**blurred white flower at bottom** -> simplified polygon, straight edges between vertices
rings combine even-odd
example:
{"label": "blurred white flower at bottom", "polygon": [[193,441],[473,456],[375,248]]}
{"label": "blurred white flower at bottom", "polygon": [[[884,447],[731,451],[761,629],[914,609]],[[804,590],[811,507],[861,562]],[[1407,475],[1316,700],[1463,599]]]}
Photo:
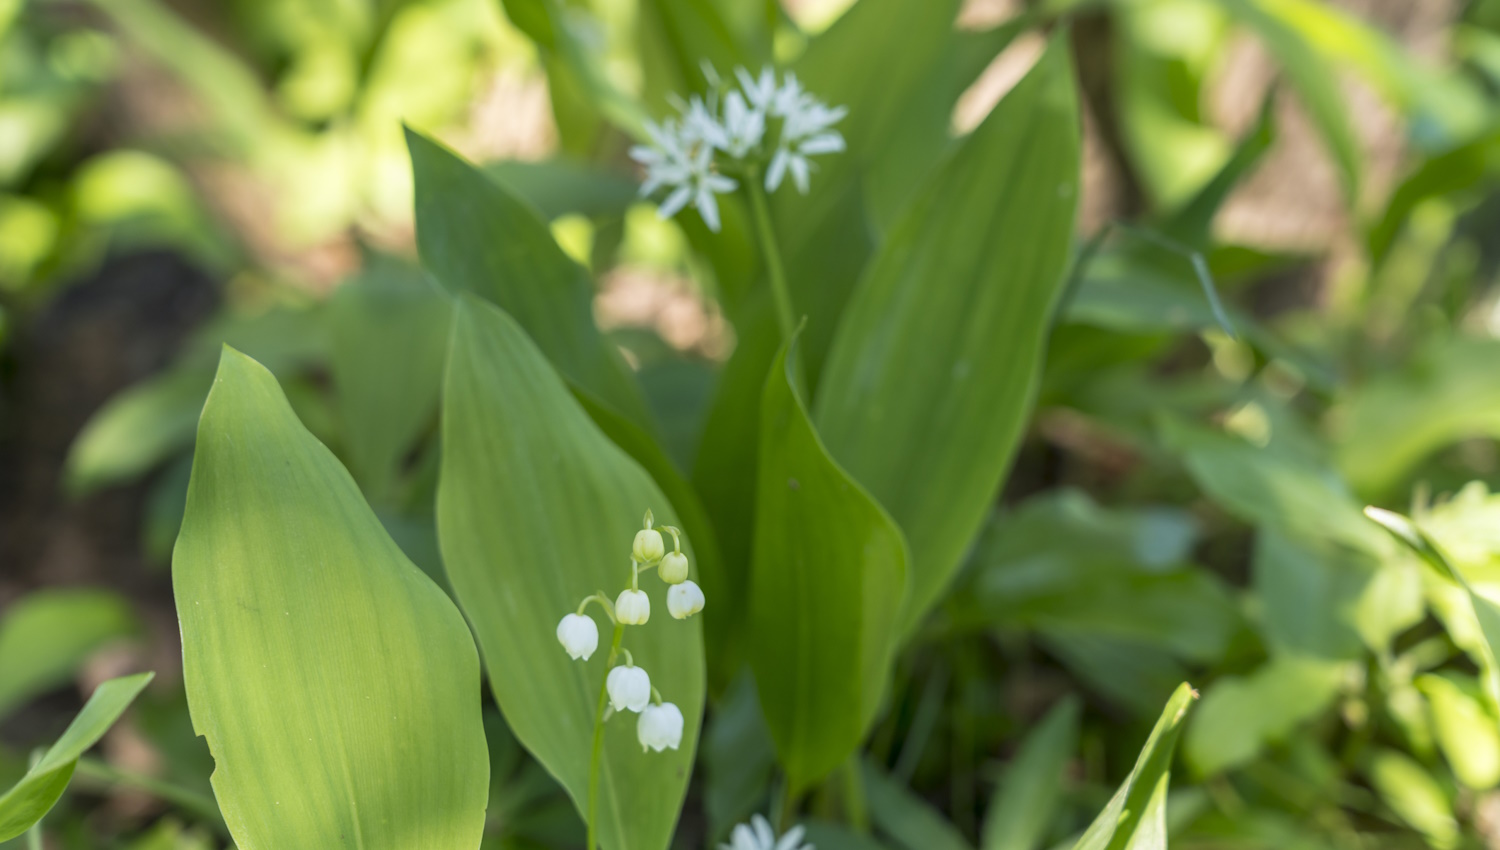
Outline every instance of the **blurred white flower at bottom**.
{"label": "blurred white flower at bottom", "polygon": [[799,825],[792,828],[778,840],[769,822],[762,816],[756,813],[749,824],[738,824],[732,832],[729,843],[720,845],[721,850],[816,850],[812,845],[801,843],[806,830]]}

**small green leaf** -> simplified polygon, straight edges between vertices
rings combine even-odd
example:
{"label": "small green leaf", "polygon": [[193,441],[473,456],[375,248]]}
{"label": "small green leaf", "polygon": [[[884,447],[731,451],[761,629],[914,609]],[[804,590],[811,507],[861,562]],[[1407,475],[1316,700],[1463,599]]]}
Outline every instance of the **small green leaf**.
{"label": "small green leaf", "polygon": [[213,787],[231,833],[241,848],[334,847],[441,850],[473,848],[480,839],[488,790],[488,764],[480,713],[478,656],[464,620],[447,596],[408,560],[384,530],[344,468],[299,422],[273,376],[253,360],[227,347],[201,419],[183,526],[173,556],[173,585],[184,648],[184,677],[194,728],[205,737],[216,762]]}
{"label": "small green leaf", "polygon": [[909,850],[971,850],[971,846],[958,829],[938,812],[932,805],[867,761],[863,761],[861,770],[871,819],[881,832],[893,839],[896,844]]}
{"label": "small green leaf", "polygon": [[100,685],[59,739],[16,785],[0,798],[0,842],[5,842],[24,833],[53,807],[69,783],[79,758],[105,734],[155,675],[148,672],[109,680]]}
{"label": "small green leaf", "polygon": [[643,398],[621,356],[595,327],[592,310],[593,285],[586,271],[565,254],[535,210],[462,158],[421,134],[408,130],[407,137],[414,172],[417,239],[423,267],[450,292],[472,292],[503,308],[531,335],[560,372],[639,425],[649,427],[650,422]]}
{"label": "small green leaf", "polygon": [[1481,791],[1490,789],[1500,782],[1500,729],[1494,716],[1486,706],[1474,678],[1453,673],[1419,675],[1415,682],[1417,689],[1425,696],[1430,707],[1433,727],[1437,741],[1455,776],[1466,786]]}
{"label": "small green leaf", "polygon": [[849,758],[873,722],[889,671],[906,577],[907,551],[899,529],[878,503],[830,458],[808,416],[797,386],[796,339],[780,353],[766,382],[760,409],[760,446],[750,599],[750,657],[767,723],[792,787],[802,791]]}
{"label": "small green leaf", "polygon": [[1165,802],[1173,754],[1182,729],[1182,722],[1198,694],[1184,682],[1169,700],[1130,774],[1090,827],[1073,847],[1077,850],[1166,850]]}
{"label": "small green leaf", "polygon": [[1068,760],[1074,756],[1078,744],[1081,701],[1074,696],[1062,701],[1029,733],[1014,759],[1008,766],[986,814],[982,837],[982,850],[1039,850],[1043,845],[1062,796],[1062,788]]}
{"label": "small green leaf", "polygon": [[1425,835],[1430,845],[1437,850],[1448,850],[1460,846],[1460,831],[1449,796],[1424,766],[1405,755],[1393,750],[1381,749],[1372,756],[1366,770],[1371,784],[1380,796],[1402,820]]}
{"label": "small green leaf", "polygon": [[1066,40],[1058,36],[1041,60],[942,167],[895,228],[863,278],[842,319],[821,381],[814,418],[832,455],[892,513],[910,541],[913,561],[910,592],[903,611],[903,630],[909,629],[935,602],[949,582],[991,506],[1021,434],[1038,382],[1048,321],[1064,282],[1079,178],[1079,117]]}
{"label": "small green leaf", "polygon": [[204,398],[211,380],[210,375],[194,370],[173,371],[132,386],[109,400],[105,407],[92,417],[70,448],[66,471],[68,489],[74,494],[83,495],[99,488],[139,476],[191,445]]}
{"label": "small green leaf", "polygon": [[[612,597],[629,584],[631,542],[648,508],[662,525],[682,525],[670,502],[643,469],[600,431],[519,325],[501,310],[468,294],[457,301],[443,396],[443,456],[437,503],[439,539],[448,576],[478,638],[494,695],[516,737],[564,785],[580,812],[586,812],[594,714],[607,661],[609,629],[602,628],[600,649],[587,662],[571,661],[555,637],[558,621],[598,590]],[[618,715],[606,724],[599,804],[599,835],[605,850],[663,850],[670,842],[692,769],[705,693],[700,616],[680,622],[667,615],[664,584],[648,572],[640,585],[652,600],[649,623],[626,628],[624,645],[666,701],[679,705],[687,723],[678,750],[644,754],[636,736],[635,714]],[[708,597],[704,618],[730,601]],[[695,570],[698,562],[689,536],[683,541]]]}
{"label": "small green leaf", "polygon": [[1200,774],[1210,775],[1245,764],[1259,754],[1267,745],[1285,740],[1297,727],[1327,710],[1356,671],[1349,662],[1282,654],[1246,677],[1230,676],[1219,680],[1207,695],[1185,739],[1186,756]]}
{"label": "small green leaf", "polygon": [[0,620],[0,719],[31,698],[68,681],[91,652],[110,640],[135,633],[139,626],[126,600],[111,592],[91,589],[53,589],[33,592],[14,603]]}

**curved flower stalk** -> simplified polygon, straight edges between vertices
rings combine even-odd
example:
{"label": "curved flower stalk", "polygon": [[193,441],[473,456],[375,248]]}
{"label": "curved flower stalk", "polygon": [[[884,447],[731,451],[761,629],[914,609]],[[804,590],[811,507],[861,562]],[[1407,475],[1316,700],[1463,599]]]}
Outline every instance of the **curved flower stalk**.
{"label": "curved flower stalk", "polygon": [[[681,550],[681,531],[671,526],[654,527],[652,511],[646,510],[642,529],[636,533],[631,548],[631,574],[628,586],[620,591],[613,602],[602,590],[583,599],[574,612],[563,616],[556,629],[557,639],[571,659],[587,661],[599,646],[598,624],[585,613],[590,603],[597,603],[613,625],[613,635],[596,710],[589,778],[587,830],[590,849],[596,847],[598,785],[604,725],[615,713],[637,712],[637,737],[644,752],[679,748],[684,730],[684,717],[678,706],[666,701],[652,683],[648,672],[635,664],[630,651],[622,645],[626,625],[644,625],[651,617],[650,596],[640,588],[640,574],[657,567],[659,575],[668,586],[667,607],[674,619],[685,619],[702,610],[706,601],[700,587],[688,578],[690,562]],[[667,531],[673,538],[672,551],[668,552],[661,531]]]}

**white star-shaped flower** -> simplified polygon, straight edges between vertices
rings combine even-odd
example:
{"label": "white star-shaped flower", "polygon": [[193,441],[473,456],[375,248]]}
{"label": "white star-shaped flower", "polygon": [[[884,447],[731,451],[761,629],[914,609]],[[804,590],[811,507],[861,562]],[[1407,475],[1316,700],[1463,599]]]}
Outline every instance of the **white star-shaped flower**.
{"label": "white star-shaped flower", "polygon": [[800,825],[794,827],[777,840],[769,822],[761,815],[757,814],[753,816],[750,824],[737,824],[731,834],[730,843],[720,845],[720,850],[816,850],[812,845],[801,844],[805,831]]}

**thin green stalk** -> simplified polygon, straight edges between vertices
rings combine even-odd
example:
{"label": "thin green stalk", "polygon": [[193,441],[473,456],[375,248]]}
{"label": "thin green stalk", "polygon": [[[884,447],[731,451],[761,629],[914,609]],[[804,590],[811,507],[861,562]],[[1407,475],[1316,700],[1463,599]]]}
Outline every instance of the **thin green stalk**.
{"label": "thin green stalk", "polygon": [[869,834],[870,830],[869,816],[865,804],[865,792],[860,763],[860,756],[857,752],[847,760],[841,769],[843,807],[847,822],[852,830],[860,834]]}
{"label": "thin green stalk", "polygon": [[609,654],[607,660],[605,675],[601,682],[595,717],[590,765],[588,791],[587,850],[594,850],[598,847],[597,830],[598,789],[602,755],[604,727],[604,715],[607,702],[607,686],[608,672],[620,650],[623,634],[623,624],[616,622]]}
{"label": "thin green stalk", "polygon": [[224,835],[228,834],[216,801],[208,796],[174,784],[136,773],[121,770],[106,763],[92,758],[80,758],[75,769],[76,775],[104,784],[122,786],[137,789],[192,813]]}
{"label": "thin green stalk", "polygon": [[783,342],[789,341],[795,330],[796,321],[786,276],[771,219],[768,202],[761,183],[759,169],[752,165],[747,168],[745,184],[750,199],[755,226],[767,267]]}
{"label": "thin green stalk", "polygon": [[777,829],[778,834],[783,834],[789,830],[793,824],[800,796],[788,777],[784,780],[779,811],[776,813]]}

